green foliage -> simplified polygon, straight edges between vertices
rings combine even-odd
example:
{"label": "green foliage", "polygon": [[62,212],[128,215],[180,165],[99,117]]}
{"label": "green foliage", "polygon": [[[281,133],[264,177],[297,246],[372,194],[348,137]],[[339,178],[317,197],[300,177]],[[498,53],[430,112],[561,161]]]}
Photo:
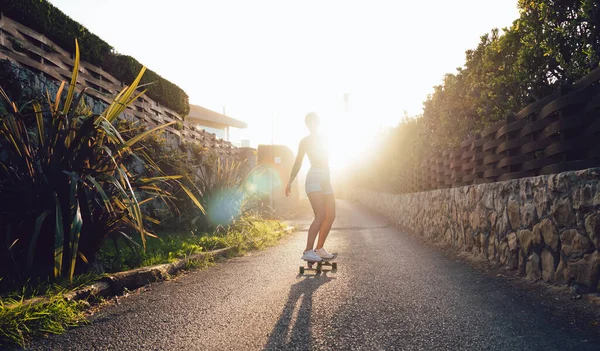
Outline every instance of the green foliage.
{"label": "green foliage", "polygon": [[[551,85],[556,82],[573,83],[599,65],[600,57],[600,3],[596,0],[543,0],[531,1],[519,0],[520,17],[514,24],[511,30],[521,32],[521,40],[523,47],[519,60],[528,80],[542,86],[547,82]],[[548,92],[536,92],[536,85],[531,85],[533,92],[539,98]]]}
{"label": "green foliage", "polygon": [[84,27],[70,18],[61,11],[45,0],[0,0],[0,8],[5,15],[18,22],[46,36],[68,52],[75,52],[75,46],[72,38],[77,38],[81,46],[80,48],[83,59],[95,65],[101,66],[105,58],[112,54],[113,48],[97,36],[90,32]]}
{"label": "green foliage", "polygon": [[427,157],[428,145],[425,144],[426,139],[422,136],[423,131],[422,118],[410,118],[405,116],[397,126],[389,129],[377,139],[377,144],[371,146],[369,149],[373,150],[367,158],[367,163],[357,164],[355,167],[364,170],[353,175],[353,180],[361,186],[388,192],[394,192],[405,179],[403,172],[412,169],[417,162],[422,159]]}
{"label": "green foliage", "polygon": [[[218,226],[227,225],[244,214],[249,208],[252,201],[258,197],[256,192],[249,190],[247,186],[252,176],[260,176],[262,170],[256,169],[248,173],[244,167],[244,163],[228,159],[223,160],[215,153],[194,143],[187,143],[180,146],[178,150],[173,150],[168,147],[164,135],[158,133],[139,142],[139,153],[148,157],[166,174],[177,174],[182,175],[181,183],[199,200],[201,207],[198,207],[190,197],[181,195],[182,190],[174,190],[172,200],[176,213],[169,213],[165,215],[160,208],[152,208],[152,204],[145,208],[157,217],[167,220],[167,227],[197,231],[212,231]],[[144,128],[132,126],[127,128],[133,135],[140,132]]]}
{"label": "green foliage", "polygon": [[61,294],[56,294],[50,297],[50,303],[41,305],[29,305],[23,303],[23,295],[20,299],[4,298],[0,299],[0,347],[23,346],[32,338],[42,336],[48,334],[59,334],[67,330],[67,328],[76,326],[86,322],[83,311],[86,306],[84,302],[66,301]]}
{"label": "green foliage", "polygon": [[[148,240],[146,252],[119,248],[108,241],[104,243],[97,261],[109,271],[118,271],[157,264],[166,263],[197,253],[228,247],[235,247],[238,254],[248,250],[259,249],[274,245],[286,234],[281,223],[277,221],[264,220],[259,217],[247,215],[242,219],[236,221],[227,227],[221,227],[213,233],[173,232],[161,233],[160,239]],[[30,283],[19,292],[8,294],[0,298],[0,347],[23,346],[33,338],[48,334],[60,334],[68,328],[87,322],[83,313],[88,304],[83,301],[77,302],[64,299],[64,293],[79,288],[93,280],[98,279],[98,275],[78,275],[73,282],[63,280],[58,283],[44,285],[37,284],[35,289]],[[40,291],[51,300],[48,304],[31,305],[23,303],[26,298],[38,296]],[[207,258],[196,261],[190,261],[186,268],[190,269],[209,266],[213,260]],[[121,245],[130,243],[123,238],[117,239]],[[141,239],[133,238],[137,243],[141,247]]]}
{"label": "green foliage", "polygon": [[[132,150],[136,143],[164,125],[129,138],[123,138],[115,127],[118,116],[138,97],[134,93],[144,72],[144,67],[130,86],[123,89],[101,115],[90,115],[81,103],[85,91],[75,94],[79,62],[78,46],[76,42],[75,63],[66,98],[62,98],[64,82],[53,102],[49,100],[45,109],[36,101],[19,109],[0,88],[7,107],[0,115],[0,277],[7,277],[7,283],[29,277],[66,276],[72,279],[78,262],[86,264],[93,260],[104,239],[109,235],[120,235],[130,238],[126,233],[137,232],[143,245],[151,234],[146,228],[146,222],[157,222],[141,212],[141,205],[153,199],[168,196],[158,185],[174,187],[176,176],[143,177],[148,167],[160,173],[153,163],[144,163]],[[132,158],[138,159],[140,171],[127,165]]]}
{"label": "green foliage", "polygon": [[247,205],[258,195],[248,190],[247,185],[251,176],[255,175],[261,171],[257,169],[246,175],[242,168],[242,163],[228,160],[222,161],[219,157],[211,159],[207,159],[198,169],[199,175],[194,183],[194,188],[203,206],[206,210],[206,215],[200,218],[199,227],[206,230],[215,229],[220,226],[228,225],[242,216],[243,212],[249,210]]}
{"label": "green foliage", "polygon": [[[68,52],[75,52],[73,38],[77,38],[80,44],[81,55],[82,59],[102,68],[116,78],[123,82],[129,82],[134,80],[143,65],[133,58],[128,56],[120,55],[114,51],[113,47],[59,10],[46,0],[0,0],[0,9],[8,17],[44,35]],[[154,72],[149,70],[141,83],[155,82],[157,83],[149,87],[147,95],[154,100],[184,116],[189,113],[188,95],[176,85],[164,79]],[[52,51],[52,47],[47,50]]]}
{"label": "green foliage", "polygon": [[[153,71],[148,70],[142,79],[141,84],[153,83],[148,89],[147,95],[157,102],[177,112],[185,117],[189,112],[189,97],[183,90],[176,85],[165,79]],[[102,67],[118,79],[122,81],[131,81],[143,65],[133,57],[124,55],[111,55],[105,59]]]}
{"label": "green foliage", "polygon": [[229,247],[235,247],[240,252],[254,249],[258,249],[276,244],[285,233],[281,222],[261,219],[260,217],[247,215],[225,227],[220,227],[216,230],[211,232],[191,231],[181,231],[161,232],[158,239],[147,240],[147,249],[143,252],[137,249],[141,244],[138,238],[133,239],[139,244],[133,247],[128,247],[126,239],[120,238],[113,241],[106,241],[99,253],[98,262],[107,272],[115,272],[139,267],[171,262],[194,254]]}
{"label": "green foliage", "polygon": [[459,68],[457,74],[447,74],[442,85],[435,87],[433,94],[428,97],[424,104],[423,120],[428,139],[436,150],[457,146],[462,141],[474,135],[484,128],[517,112],[530,103],[552,93],[562,84],[573,83],[598,66],[600,55],[600,4],[593,0],[543,1],[528,1],[520,0],[520,16],[510,28],[504,28],[502,35],[497,28],[490,33],[483,35],[477,49],[466,51],[466,62],[464,68]]}
{"label": "green foliage", "polygon": [[415,117],[417,122],[405,120],[387,134],[387,143],[379,146],[381,158],[394,159],[392,168],[376,156],[364,168],[370,171],[369,182],[383,188],[394,188],[393,182],[386,178],[388,174],[401,174],[403,169],[415,167],[432,155],[440,155],[442,151],[455,149],[465,140],[477,134],[485,128],[514,114],[529,104],[554,92],[562,85],[571,84],[598,67],[600,59],[600,3],[595,0],[519,0],[520,17],[509,27],[502,30],[495,29],[483,36],[475,49],[466,51],[465,65],[446,75],[441,85],[435,86],[432,94],[426,99],[422,116]]}

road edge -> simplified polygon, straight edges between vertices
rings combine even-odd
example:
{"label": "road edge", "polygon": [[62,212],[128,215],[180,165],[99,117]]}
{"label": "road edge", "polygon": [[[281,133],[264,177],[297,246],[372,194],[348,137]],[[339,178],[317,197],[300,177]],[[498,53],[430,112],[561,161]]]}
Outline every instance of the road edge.
{"label": "road edge", "polygon": [[[63,294],[63,298],[68,301],[73,301],[86,300],[90,298],[104,297],[104,298],[117,295],[126,290],[134,290],[154,282],[163,281],[176,274],[195,262],[199,262],[209,259],[227,258],[231,255],[235,254],[237,248],[233,246],[220,249],[189,255],[174,262],[142,267],[120,272],[110,274],[92,282],[81,288]],[[51,302],[50,297],[43,296],[39,296],[24,300],[21,302],[6,306],[9,309],[21,306],[32,307],[46,304]],[[289,234],[294,231],[297,227],[288,223],[285,223],[289,225],[282,230]]]}

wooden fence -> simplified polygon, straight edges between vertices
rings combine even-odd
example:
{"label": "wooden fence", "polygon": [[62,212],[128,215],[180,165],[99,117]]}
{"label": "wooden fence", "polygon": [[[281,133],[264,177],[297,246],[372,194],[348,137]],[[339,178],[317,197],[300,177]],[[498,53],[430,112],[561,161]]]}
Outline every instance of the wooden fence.
{"label": "wooden fence", "polygon": [[489,127],[476,136],[462,142],[459,148],[445,151],[436,157],[407,162],[415,167],[406,167],[402,172],[397,191],[403,193],[432,190],[549,174],[600,166],[600,68],[598,68],[571,86],[560,88],[557,92],[529,105],[517,113]]}
{"label": "wooden fence", "polygon": [[[21,67],[40,73],[57,81],[70,81],[74,61],[71,54],[58,46],[46,37],[19,23],[14,21],[0,13],[0,59],[7,59]],[[245,151],[239,151],[230,143],[218,138],[213,134],[198,129],[192,124],[187,122],[174,111],[159,104],[145,95],[132,104],[124,113],[124,117],[131,120],[138,120],[150,127],[174,121],[178,122],[176,127],[172,126],[166,128],[169,145],[178,146],[184,141],[199,144],[214,151],[223,156],[243,156]],[[80,62],[80,70],[78,78],[78,87],[87,87],[86,94],[98,101],[109,104],[113,98],[125,85],[102,69],[86,62]]]}

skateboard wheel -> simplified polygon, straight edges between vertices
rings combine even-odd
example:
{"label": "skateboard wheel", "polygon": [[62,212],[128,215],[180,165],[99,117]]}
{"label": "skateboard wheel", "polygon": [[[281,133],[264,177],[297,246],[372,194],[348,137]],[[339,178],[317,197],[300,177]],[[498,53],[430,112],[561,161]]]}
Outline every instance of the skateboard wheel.
{"label": "skateboard wheel", "polygon": [[337,263],[332,263],[332,268],[333,270],[337,270]]}
{"label": "skateboard wheel", "polygon": [[304,267],[300,266],[302,267],[299,267],[299,272],[300,274],[304,274]]}

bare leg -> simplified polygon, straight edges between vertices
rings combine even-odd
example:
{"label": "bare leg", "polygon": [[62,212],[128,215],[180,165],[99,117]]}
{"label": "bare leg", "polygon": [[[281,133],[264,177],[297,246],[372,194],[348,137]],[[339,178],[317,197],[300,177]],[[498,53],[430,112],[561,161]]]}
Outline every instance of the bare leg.
{"label": "bare leg", "polygon": [[309,199],[315,215],[315,218],[309,228],[306,248],[305,252],[313,249],[315,240],[320,228],[325,220],[326,215],[325,208],[325,197],[321,191],[313,192],[308,194]]}
{"label": "bare leg", "polygon": [[319,231],[319,236],[316,248],[317,249],[323,248],[325,242],[336,216],[335,199],[334,194],[324,195],[325,211],[325,219],[322,224]]}

